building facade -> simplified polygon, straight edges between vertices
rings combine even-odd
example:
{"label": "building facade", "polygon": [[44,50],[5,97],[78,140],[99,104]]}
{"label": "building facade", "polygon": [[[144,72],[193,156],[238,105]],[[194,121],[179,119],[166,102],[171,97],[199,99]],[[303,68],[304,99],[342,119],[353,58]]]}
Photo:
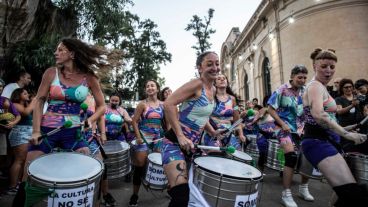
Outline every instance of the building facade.
{"label": "building facade", "polygon": [[316,48],[335,49],[338,57],[337,69],[334,77],[350,78],[354,81],[360,78],[368,78],[368,0],[262,0],[256,11],[242,31],[237,28],[231,30],[221,49],[221,62],[222,72],[228,76],[232,89],[245,100],[256,98],[262,101],[264,96],[269,95],[280,85],[289,81],[291,68],[297,64],[303,64],[308,68],[309,72],[308,76],[310,81],[314,73],[310,57],[311,52]]}

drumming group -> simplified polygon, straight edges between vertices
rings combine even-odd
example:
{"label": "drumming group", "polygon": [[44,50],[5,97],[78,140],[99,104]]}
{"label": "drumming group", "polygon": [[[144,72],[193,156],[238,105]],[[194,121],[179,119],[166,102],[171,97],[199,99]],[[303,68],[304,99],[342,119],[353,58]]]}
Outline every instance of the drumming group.
{"label": "drumming group", "polygon": [[[290,190],[293,176],[296,171],[302,176],[298,194],[302,199],[313,202],[314,197],[309,191],[308,182],[310,178],[327,180],[335,194],[333,206],[366,206],[368,202],[366,178],[357,177],[355,162],[363,162],[366,166],[366,155],[357,153],[367,153],[366,134],[356,132],[365,128],[367,119],[362,116],[359,125],[339,126],[335,113],[346,109],[337,104],[326,88],[336,70],[337,57],[334,50],[317,49],[311,53],[314,76],[307,84],[308,69],[301,64],[291,68],[290,81],[279,87],[271,96],[263,98],[263,106],[249,102],[245,109],[240,107],[236,96],[231,90],[226,76],[220,73],[219,55],[211,51],[200,54],[195,63],[200,77],[188,82],[172,93],[168,87],[161,90],[157,80],[149,80],[144,84],[146,98],[138,104],[132,116],[122,106],[122,99],[118,94],[110,95],[109,103],[105,105],[103,95],[98,78],[92,70],[102,52],[77,39],[67,38],[61,40],[55,52],[56,66],[46,70],[36,95],[30,104],[19,107],[9,106],[15,118],[4,127],[12,128],[16,116],[18,124],[25,121],[32,113],[29,145],[23,165],[19,165],[16,176],[10,187],[16,193],[13,203],[13,207],[26,206],[99,206],[100,202],[107,206],[138,206],[140,186],[152,190],[166,191],[170,197],[169,207],[206,206],[220,207],[233,206],[258,206],[261,199],[264,166],[282,172],[283,191],[279,192],[282,204],[287,207],[297,207]],[[108,180],[125,177],[132,175],[133,187],[129,201],[119,205],[109,191]],[[340,145],[340,139],[351,145],[348,151]],[[367,93],[368,83],[362,85]]]}

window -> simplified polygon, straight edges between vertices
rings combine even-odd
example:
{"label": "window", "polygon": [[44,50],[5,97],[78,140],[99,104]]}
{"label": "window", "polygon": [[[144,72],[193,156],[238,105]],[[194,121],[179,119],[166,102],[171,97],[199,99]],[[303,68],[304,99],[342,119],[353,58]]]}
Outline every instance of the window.
{"label": "window", "polygon": [[263,61],[262,68],[262,73],[263,71],[262,77],[263,79],[264,95],[265,96],[271,95],[272,92],[271,87],[271,78],[270,73],[271,65],[269,60],[266,56]]}

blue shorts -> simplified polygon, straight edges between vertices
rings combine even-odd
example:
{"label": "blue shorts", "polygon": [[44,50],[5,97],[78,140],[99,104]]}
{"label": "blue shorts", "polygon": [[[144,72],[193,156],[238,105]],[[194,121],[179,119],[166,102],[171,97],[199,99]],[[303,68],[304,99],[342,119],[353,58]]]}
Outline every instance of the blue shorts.
{"label": "blue shorts", "polygon": [[17,125],[13,127],[9,134],[9,142],[11,147],[13,147],[24,144],[28,144],[30,139],[31,139],[32,133],[32,126],[30,125]]}
{"label": "blue shorts", "polygon": [[333,156],[339,153],[338,151],[329,141],[325,140],[316,139],[308,138],[304,138],[302,142],[302,151],[307,160],[316,168],[320,161],[321,161],[328,157]]}
{"label": "blue shorts", "polygon": [[260,153],[267,154],[268,152],[268,142],[267,138],[263,135],[262,134],[258,134],[258,137],[256,142],[259,152]]}
{"label": "blue shorts", "polygon": [[162,157],[162,164],[164,165],[168,164],[173,161],[180,160],[185,160],[185,157],[183,152],[182,152],[178,143],[174,143],[169,140],[166,138],[164,138],[162,144],[162,149],[161,153]]}
{"label": "blue shorts", "polygon": [[[45,153],[45,154],[50,153],[53,149],[58,147],[62,149],[63,150],[70,150],[75,151],[79,149],[84,147],[88,147],[88,142],[82,137],[81,136],[79,127],[75,127],[73,128],[66,128],[42,140],[42,142],[38,145],[30,145],[29,150],[30,151],[41,151]],[[44,134],[51,131],[56,128],[42,127],[41,126],[41,130]]]}

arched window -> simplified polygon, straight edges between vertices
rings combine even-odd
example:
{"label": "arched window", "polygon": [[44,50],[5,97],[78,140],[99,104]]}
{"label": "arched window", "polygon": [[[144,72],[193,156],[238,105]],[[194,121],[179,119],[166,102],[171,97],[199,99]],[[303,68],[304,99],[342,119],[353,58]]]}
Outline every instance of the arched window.
{"label": "arched window", "polygon": [[235,62],[232,62],[231,71],[231,82],[234,82],[236,78],[236,74],[234,73],[236,73]]}
{"label": "arched window", "polygon": [[271,86],[271,78],[270,73],[271,65],[269,60],[266,56],[263,61],[262,67],[263,75],[262,73],[263,82],[264,92],[264,96],[272,95],[270,94],[272,93]]}
{"label": "arched window", "polygon": [[244,98],[245,100],[249,100],[249,91],[248,80],[248,76],[249,75],[245,74],[244,79]]}

